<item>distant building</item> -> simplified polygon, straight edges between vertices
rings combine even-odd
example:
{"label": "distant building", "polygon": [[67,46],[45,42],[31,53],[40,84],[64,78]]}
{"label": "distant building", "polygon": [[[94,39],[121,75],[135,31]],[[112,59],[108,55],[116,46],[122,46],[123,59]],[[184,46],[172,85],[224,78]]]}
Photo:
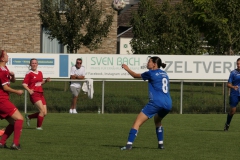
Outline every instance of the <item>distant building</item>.
{"label": "distant building", "polygon": [[[55,40],[52,41],[48,39],[48,35],[43,32],[43,27],[41,24],[40,18],[38,16],[39,12],[40,4],[39,0],[1,0],[0,21],[1,26],[0,29],[0,47],[5,49],[5,50],[10,53],[66,53],[66,47],[64,47]],[[103,40],[102,46],[98,49],[91,51],[85,47],[83,47],[77,52],[82,54],[85,53],[97,53],[112,54],[116,54],[117,40],[117,12],[113,12],[115,13],[112,27],[111,31],[108,37]],[[106,10],[106,12],[112,12],[111,4],[111,0],[100,0],[103,4],[103,6]]]}
{"label": "distant building", "polygon": [[[1,26],[0,29],[0,48],[4,48],[7,52],[12,53],[66,53],[66,47],[62,46],[55,38],[52,42],[49,38],[48,40],[48,35],[43,31],[43,27],[41,24],[40,18],[38,16],[39,12],[40,4],[39,0],[1,0],[0,21]],[[123,10],[118,13],[114,11],[114,17],[112,27],[108,37],[103,40],[102,46],[98,49],[91,51],[84,46],[78,50],[78,53],[83,54],[89,53],[91,54],[95,53],[98,54],[131,54],[131,47],[129,43],[133,36],[131,27],[129,23],[131,18],[131,12],[138,9],[138,4],[141,0],[125,0],[127,4],[124,10]],[[111,12],[112,10],[111,6],[112,0],[99,0],[99,2],[102,2],[106,12]],[[172,0],[171,3],[179,2],[182,0]],[[160,3],[164,0],[155,0]]]}

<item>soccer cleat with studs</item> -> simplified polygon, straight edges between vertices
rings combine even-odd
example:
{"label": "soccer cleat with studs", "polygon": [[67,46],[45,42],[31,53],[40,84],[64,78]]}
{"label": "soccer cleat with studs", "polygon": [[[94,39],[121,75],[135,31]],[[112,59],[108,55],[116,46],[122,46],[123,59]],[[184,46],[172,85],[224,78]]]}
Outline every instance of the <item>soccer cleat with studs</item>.
{"label": "soccer cleat with studs", "polygon": [[163,144],[158,144],[158,149],[164,149],[164,148]]}
{"label": "soccer cleat with studs", "polygon": [[0,143],[0,148],[9,148],[5,145],[7,144],[4,144]]}
{"label": "soccer cleat with studs", "polygon": [[21,150],[20,145],[21,144],[17,145],[16,145],[13,143],[10,148],[10,149],[15,150]]}
{"label": "soccer cleat with studs", "polygon": [[229,130],[230,125],[226,124],[225,123],[224,130],[224,131],[228,131],[228,128]]}
{"label": "soccer cleat with studs", "polygon": [[131,150],[132,148],[132,144],[127,144],[127,145],[121,148],[121,150]]}

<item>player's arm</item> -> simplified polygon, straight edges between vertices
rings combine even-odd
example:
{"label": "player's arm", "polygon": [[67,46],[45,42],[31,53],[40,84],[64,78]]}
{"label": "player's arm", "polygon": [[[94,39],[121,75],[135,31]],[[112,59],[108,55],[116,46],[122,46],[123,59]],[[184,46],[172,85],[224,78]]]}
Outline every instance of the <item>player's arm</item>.
{"label": "player's arm", "polygon": [[31,96],[34,92],[34,91],[30,89],[26,83],[21,84],[23,85],[24,89],[26,89],[29,93]]}
{"label": "player's arm", "polygon": [[24,79],[22,83],[23,86],[25,90],[27,90],[29,93],[31,95],[35,92],[28,87],[30,81],[30,77],[29,74],[26,74]]}
{"label": "player's arm", "polygon": [[134,78],[141,78],[141,74],[137,73],[136,73],[129,68],[126,64],[122,64],[122,68],[123,68]]}
{"label": "player's arm", "polygon": [[4,91],[14,93],[18,95],[22,95],[23,94],[23,90],[17,90],[13,89],[7,85],[3,85],[3,89]]}
{"label": "player's arm", "polygon": [[16,81],[14,72],[10,72],[10,82],[14,83]]}
{"label": "player's arm", "polygon": [[232,88],[233,89],[238,90],[238,86],[233,86],[231,82],[230,84],[228,81],[227,86],[228,88]]}
{"label": "player's arm", "polygon": [[44,84],[48,82],[50,82],[50,77],[46,78],[46,79],[42,81],[42,84]]}

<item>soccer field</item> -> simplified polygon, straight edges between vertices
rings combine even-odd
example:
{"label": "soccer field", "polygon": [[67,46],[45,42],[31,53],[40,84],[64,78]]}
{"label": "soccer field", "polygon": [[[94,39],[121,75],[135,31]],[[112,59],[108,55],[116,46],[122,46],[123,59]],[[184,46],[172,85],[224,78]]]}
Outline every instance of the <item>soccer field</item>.
{"label": "soccer field", "polygon": [[[23,129],[20,142],[22,150],[18,151],[7,149],[0,149],[0,155],[1,159],[36,160],[72,160],[79,159],[83,160],[108,159],[114,160],[137,159],[165,159],[169,160],[184,159],[228,159],[232,158],[236,159],[239,155],[240,145],[240,129],[239,125],[240,121],[240,117],[237,113],[233,119],[230,128],[228,132],[224,132],[223,129],[226,118],[226,114],[170,114],[163,120],[164,132],[164,141],[165,149],[161,150],[157,149],[157,141],[153,119],[148,120],[141,128],[131,151],[121,151],[120,147],[125,145],[128,135],[129,130],[137,114],[87,114],[49,113],[43,123],[43,131],[35,130],[36,124],[36,120],[31,120],[31,127],[27,127],[25,123]],[[5,127],[7,123],[4,120],[0,122],[0,128]],[[8,147],[11,145],[13,134],[7,142]]]}

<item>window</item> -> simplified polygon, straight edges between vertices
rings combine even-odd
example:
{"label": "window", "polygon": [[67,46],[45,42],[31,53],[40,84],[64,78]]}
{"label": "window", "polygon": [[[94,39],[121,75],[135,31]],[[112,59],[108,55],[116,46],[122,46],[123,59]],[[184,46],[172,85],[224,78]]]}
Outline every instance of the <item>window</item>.
{"label": "window", "polygon": [[65,0],[55,0],[51,1],[47,0],[44,0],[42,4],[42,8],[43,10],[47,9],[50,5],[53,5],[58,6],[59,12],[63,12],[66,11],[67,7],[68,8],[64,1]]}
{"label": "window", "polygon": [[44,53],[64,53],[64,49],[65,50],[63,45],[59,43],[60,42],[56,39],[50,40],[52,39],[47,38],[50,36],[46,33],[46,29],[43,27],[42,26],[42,31],[41,40],[42,38],[41,45],[41,52]]}

